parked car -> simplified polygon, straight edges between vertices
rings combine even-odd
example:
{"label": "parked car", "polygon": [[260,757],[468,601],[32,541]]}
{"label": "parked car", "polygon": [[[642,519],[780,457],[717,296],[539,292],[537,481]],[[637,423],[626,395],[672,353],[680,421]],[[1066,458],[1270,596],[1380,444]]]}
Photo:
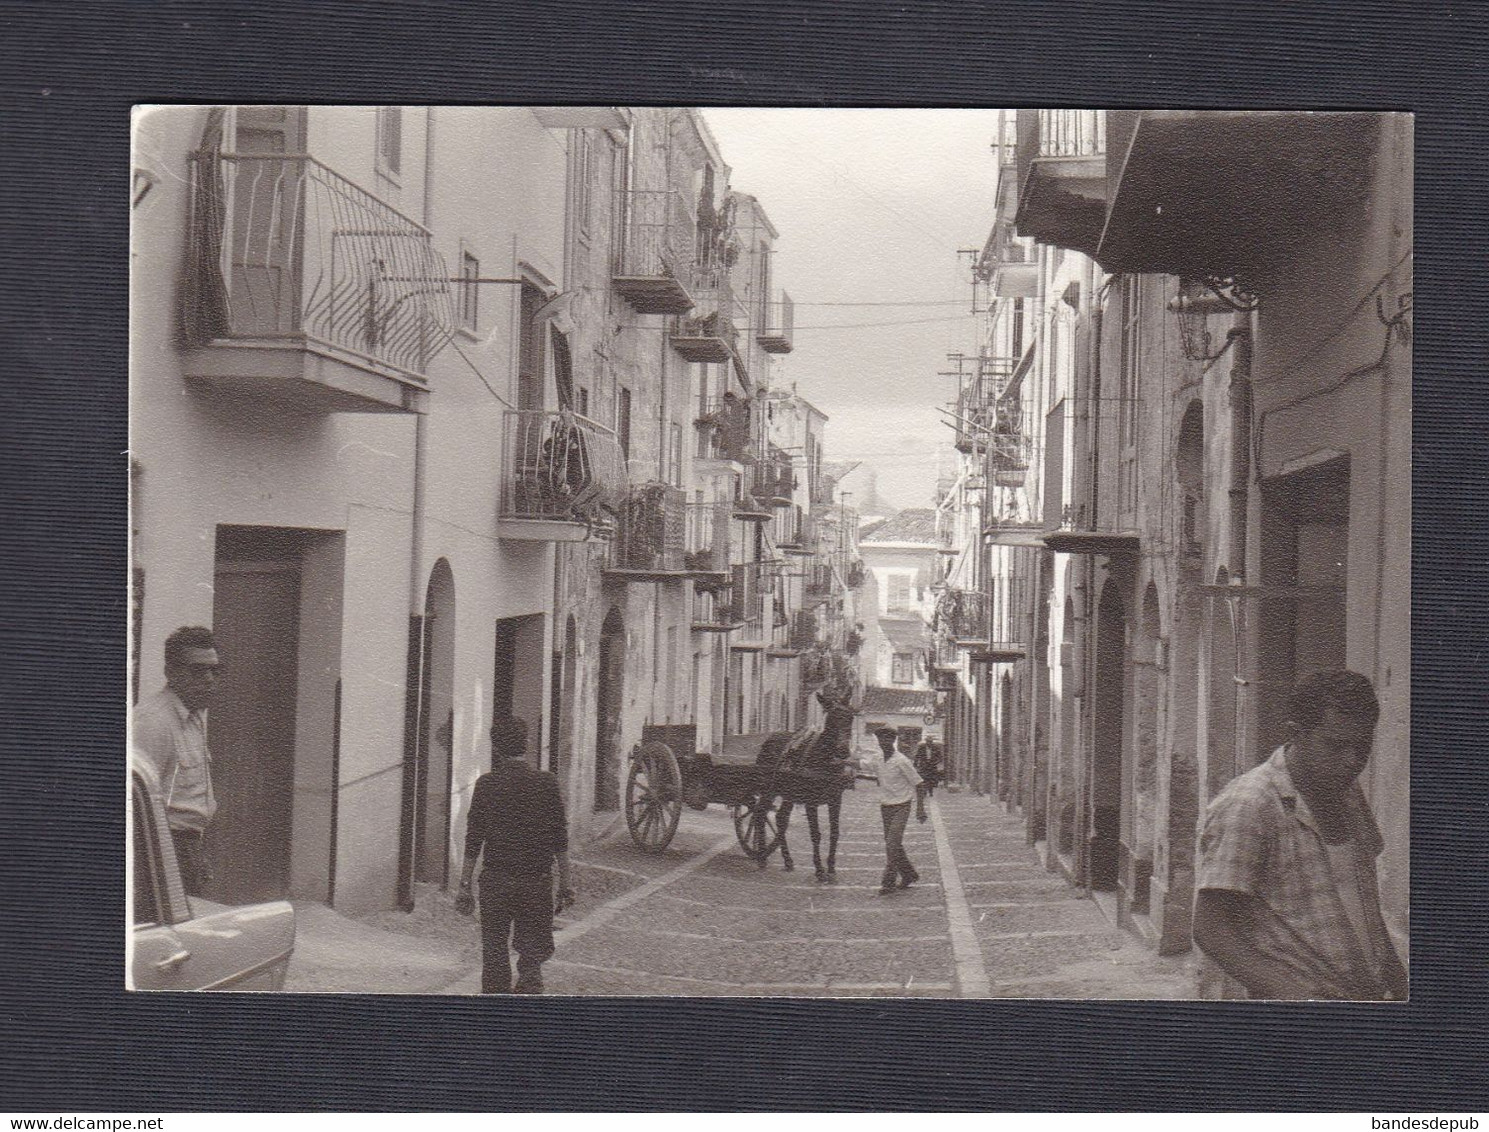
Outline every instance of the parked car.
{"label": "parked car", "polygon": [[295,940],[295,913],[285,900],[246,906],[228,906],[186,894],[168,825],[161,793],[153,768],[138,754],[131,759],[132,861],[132,918],[129,935],[129,986],[138,990],[281,990]]}

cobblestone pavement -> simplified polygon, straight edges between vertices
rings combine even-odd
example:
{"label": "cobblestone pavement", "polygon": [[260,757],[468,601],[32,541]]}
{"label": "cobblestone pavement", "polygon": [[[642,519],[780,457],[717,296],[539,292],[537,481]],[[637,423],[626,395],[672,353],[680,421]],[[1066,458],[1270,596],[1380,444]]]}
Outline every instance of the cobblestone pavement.
{"label": "cobblestone pavement", "polygon": [[[1110,923],[1095,901],[1045,869],[1025,840],[1020,823],[982,797],[939,791],[931,804],[933,821],[909,826],[904,843],[922,878],[914,887],[884,897],[877,894],[884,859],[882,830],[872,783],[845,794],[836,884],[818,884],[812,875],[810,842],[803,812],[793,815],[789,837],[797,869],[787,874],[776,855],[762,871],[738,849],[726,809],[685,810],[675,841],[663,855],[642,854],[622,835],[586,852],[580,868],[581,904],[559,922],[556,957],[543,968],[549,993],[586,995],[867,996],[1168,999],[1190,997],[1193,985],[1189,957],[1164,958]],[[448,993],[476,993],[479,987],[478,965],[443,989]],[[466,947],[474,943],[475,925],[464,922]]]}

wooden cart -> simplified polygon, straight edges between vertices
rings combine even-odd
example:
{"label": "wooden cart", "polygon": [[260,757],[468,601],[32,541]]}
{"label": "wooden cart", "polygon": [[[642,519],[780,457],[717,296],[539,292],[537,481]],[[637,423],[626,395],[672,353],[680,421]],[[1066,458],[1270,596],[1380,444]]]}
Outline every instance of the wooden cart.
{"label": "wooden cart", "polygon": [[684,805],[701,811],[715,802],[731,808],[737,839],[744,853],[762,866],[780,842],[778,816],[785,773],[770,761],[762,763],[759,756],[768,741],[782,742],[782,732],[727,737],[723,754],[717,759],[696,751],[696,729],[694,724],[644,727],[643,740],[631,753],[624,798],[625,816],[633,842],[644,852],[659,853],[667,848],[676,832]]}

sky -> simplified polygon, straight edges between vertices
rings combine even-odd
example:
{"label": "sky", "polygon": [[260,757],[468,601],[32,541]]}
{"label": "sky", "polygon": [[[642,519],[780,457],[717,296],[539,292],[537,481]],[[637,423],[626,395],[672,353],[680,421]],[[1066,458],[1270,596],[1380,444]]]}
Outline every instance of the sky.
{"label": "sky", "polygon": [[702,111],[730,168],[732,189],[756,196],[778,231],[773,276],[795,302],[794,350],[777,364],[773,384],[795,390],[827,414],[826,459],[861,460],[877,469],[879,493],[898,508],[930,506],[939,466],[952,464],[951,433],[937,407],[949,404],[956,392],[947,353],[976,351],[976,322],[971,313],[970,263],[957,249],[982,249],[993,219],[997,161],[991,146],[997,128],[996,110],[802,109],[707,108]]}

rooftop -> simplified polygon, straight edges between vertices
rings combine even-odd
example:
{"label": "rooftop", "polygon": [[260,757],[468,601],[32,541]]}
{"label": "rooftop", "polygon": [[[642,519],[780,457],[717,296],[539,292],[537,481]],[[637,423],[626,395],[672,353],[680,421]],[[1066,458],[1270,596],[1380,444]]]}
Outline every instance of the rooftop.
{"label": "rooftop", "polygon": [[931,508],[904,509],[892,517],[860,530],[859,543],[909,543],[937,545],[936,512]]}
{"label": "rooftop", "polygon": [[934,692],[930,690],[877,687],[870,686],[864,689],[860,712],[861,716],[905,714],[915,714],[922,715],[930,713],[934,707]]}

